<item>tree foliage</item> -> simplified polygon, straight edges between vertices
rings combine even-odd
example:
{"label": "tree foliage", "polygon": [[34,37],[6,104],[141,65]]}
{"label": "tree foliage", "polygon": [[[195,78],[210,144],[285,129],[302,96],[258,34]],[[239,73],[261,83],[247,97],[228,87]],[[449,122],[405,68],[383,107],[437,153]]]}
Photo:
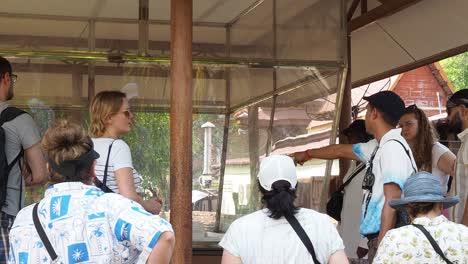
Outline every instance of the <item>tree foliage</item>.
{"label": "tree foliage", "polygon": [[167,205],[169,201],[169,174],[170,132],[169,113],[164,113],[139,112],[135,114],[135,124],[133,127],[132,132],[124,136],[123,138],[131,148],[133,164],[138,171],[142,178],[142,186],[144,190],[151,190],[157,192],[159,197],[163,199]]}
{"label": "tree foliage", "polygon": [[[164,200],[166,205],[169,206],[170,190],[170,113],[139,112],[135,114],[135,123],[131,133],[127,134],[123,138],[131,148],[133,164],[141,176],[143,189],[156,191],[160,197]],[[193,177],[195,180],[201,175],[203,166],[204,131],[200,126],[208,121],[214,123],[216,127],[213,131],[212,137],[213,153],[212,158],[218,162],[222,145],[223,127],[224,119],[220,119],[214,115],[201,114],[194,115],[193,124],[192,135]],[[194,186],[195,189],[199,186]]]}
{"label": "tree foliage", "polygon": [[456,90],[467,89],[468,87],[468,52],[466,52],[461,54],[445,59],[440,62],[448,78],[453,85]]}

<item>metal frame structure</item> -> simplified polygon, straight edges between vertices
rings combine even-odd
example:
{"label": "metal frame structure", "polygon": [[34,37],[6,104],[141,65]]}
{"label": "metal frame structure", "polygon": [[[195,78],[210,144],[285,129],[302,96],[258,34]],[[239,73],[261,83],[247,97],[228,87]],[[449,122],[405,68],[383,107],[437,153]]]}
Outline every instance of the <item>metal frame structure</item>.
{"label": "metal frame structure", "polygon": [[[192,0],[171,0],[171,21],[149,19],[149,0],[139,0],[139,17],[134,19],[47,15],[0,13],[0,17],[81,22],[87,22],[88,32],[87,38],[49,37],[2,36],[2,42],[10,44],[29,43],[34,39],[36,45],[51,46],[64,45],[79,50],[41,50],[33,47],[28,49],[0,49],[0,54],[28,58],[44,58],[71,61],[87,61],[85,65],[76,64],[64,65],[43,65],[41,72],[68,72],[72,74],[73,87],[82,87],[82,74],[88,74],[88,101],[95,95],[95,85],[96,75],[122,75],[122,68],[99,66],[97,62],[138,63],[160,65],[168,68],[171,64],[172,93],[170,106],[167,102],[153,101],[158,107],[145,107],[145,111],[167,111],[171,105],[171,169],[171,174],[182,175],[178,177],[171,177],[171,193],[178,193],[171,197],[172,212],[171,217],[178,238],[173,263],[191,263],[191,217],[189,208],[190,202],[188,196],[191,189],[191,152],[186,150],[191,141],[191,113],[215,113],[224,115],[223,141],[221,159],[221,174],[218,193],[219,200],[216,217],[215,229],[219,230],[224,179],[226,164],[230,119],[232,114],[242,108],[250,108],[250,113],[255,116],[255,110],[263,102],[272,98],[273,102],[268,127],[268,134],[266,155],[270,155],[275,112],[278,96],[291,92],[319,79],[321,77],[312,75],[278,87],[277,74],[279,68],[296,67],[330,69],[326,74],[339,74],[336,101],[336,109],[331,131],[330,144],[335,144],[338,130],[344,128],[349,118],[344,114],[350,111],[347,93],[354,87],[409,70],[468,50],[468,45],[460,46],[430,57],[351,84],[350,77],[350,45],[349,36],[352,32],[380,19],[400,11],[422,0],[378,0],[383,4],[369,11],[367,0],[352,0],[349,10],[346,10],[346,0],[340,0],[341,22],[340,38],[342,45],[338,49],[339,59],[334,61],[320,60],[286,60],[277,58],[277,1],[273,0],[273,21],[271,27],[273,34],[273,55],[271,59],[257,58],[238,58],[230,56],[240,51],[253,51],[255,47],[247,45],[233,45],[231,39],[232,28],[243,18],[261,6],[266,0],[257,0],[227,23],[199,22],[192,22]],[[231,69],[236,67],[249,67],[273,69],[273,85],[270,91],[244,102],[236,104],[231,103],[232,92]],[[206,78],[225,80],[225,102],[216,102],[207,107],[202,101],[193,102],[190,91],[190,81],[193,74],[192,65],[203,66],[219,65],[221,69]],[[96,39],[96,23],[138,24],[138,40]],[[202,43],[193,43],[192,37],[193,26],[225,29],[225,44]],[[171,41],[149,41],[149,29],[150,25],[171,25]],[[330,185],[331,172],[333,161],[327,161],[324,183],[320,198],[320,209],[324,210]],[[74,105],[66,107],[70,109],[79,108],[88,102],[73,89],[72,97]],[[155,67],[144,73],[168,78],[169,70]],[[31,64],[15,64],[15,69],[31,70]],[[358,16],[353,16],[359,5],[362,13]],[[136,99],[136,103],[146,104],[150,101]],[[253,133],[251,144],[259,144]],[[160,51],[157,55],[151,56],[149,51]],[[258,159],[258,153],[250,154]],[[164,55],[167,51],[171,51],[170,56]],[[258,125],[251,119],[253,126]],[[251,172],[256,170],[251,165]],[[109,49],[113,44],[115,49]]]}
{"label": "metal frame structure", "polygon": [[[273,59],[245,58],[231,58],[232,51],[238,49],[248,49],[248,46],[233,46],[231,42],[231,29],[241,19],[260,6],[265,0],[258,0],[226,24],[198,22],[192,23],[192,17],[188,15],[192,10],[192,0],[171,0],[171,21],[150,20],[148,12],[148,0],[139,0],[139,19],[96,18],[65,16],[35,15],[0,13],[0,17],[28,18],[61,21],[81,21],[89,24],[87,44],[79,39],[79,46],[88,48],[81,50],[47,50],[1,49],[0,54],[19,57],[56,59],[74,61],[88,61],[87,66],[73,65],[70,69],[49,65],[43,68],[52,71],[64,71],[69,70],[73,73],[88,74],[88,99],[95,94],[95,76],[105,71],[106,67],[96,65],[97,62],[110,62],[121,63],[126,62],[171,65],[171,173],[179,177],[171,177],[171,219],[178,238],[173,263],[191,263],[191,228],[191,202],[189,196],[191,189],[191,151],[186,151],[191,142],[191,117],[194,108],[190,91],[191,70],[186,70],[193,65],[219,65],[226,68],[224,72],[215,76],[226,81],[226,101],[224,106],[213,107],[213,113],[224,113],[225,119],[222,151],[221,174],[216,226],[219,229],[222,196],[230,120],[231,114],[240,109],[253,106],[253,113],[261,102],[272,99],[273,103],[268,129],[268,145],[270,145],[278,96],[296,90],[320,78],[311,76],[277,87],[276,75],[279,68],[298,67],[321,67],[331,69],[330,74],[335,74],[338,68],[340,81],[337,90],[336,113],[340,112],[343,92],[347,69],[347,56],[345,46],[338,46],[341,61],[321,61],[281,60],[277,59],[277,26],[276,15],[272,20],[273,39]],[[271,91],[241,104],[231,105],[231,87],[230,70],[233,67],[273,68],[273,86]],[[138,47],[138,53],[121,53],[96,51],[109,41],[96,39],[96,24],[100,22],[125,23],[138,23],[139,37],[137,42],[127,41],[125,45]],[[195,47],[191,41],[193,26],[226,28],[226,43],[222,45],[211,44],[205,47],[215,47],[220,51],[224,50],[225,58],[196,57],[192,58],[192,51]],[[171,56],[149,56],[149,51],[154,47],[169,49],[168,43],[148,41],[148,27],[153,24],[171,25]],[[320,200],[325,201],[327,195],[332,163],[328,161],[325,178],[325,186]],[[335,143],[340,115],[335,114],[330,141]],[[343,15],[339,39],[345,41],[346,23]],[[62,42],[58,39],[44,37],[39,39],[44,42]],[[77,40],[70,38],[65,41],[69,46],[76,45]],[[340,0],[341,13],[345,14],[345,0]],[[167,76],[168,72],[155,69],[154,73]],[[276,0],[273,0],[273,13],[277,12]],[[153,109],[157,111],[164,111],[166,107]],[[271,150],[270,146],[267,150],[267,156]],[[74,80],[80,79],[75,75]],[[107,69],[111,72],[115,69]]]}

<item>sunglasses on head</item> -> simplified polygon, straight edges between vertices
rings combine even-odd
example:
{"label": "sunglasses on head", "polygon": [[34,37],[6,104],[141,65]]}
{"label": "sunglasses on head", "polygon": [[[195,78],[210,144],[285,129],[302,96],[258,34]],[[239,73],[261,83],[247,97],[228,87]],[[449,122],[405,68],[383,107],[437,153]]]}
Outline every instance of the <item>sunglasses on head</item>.
{"label": "sunglasses on head", "polygon": [[462,105],[468,106],[468,99],[460,98],[456,99],[451,99],[447,101],[446,106],[448,108],[452,108],[457,106]]}
{"label": "sunglasses on head", "polygon": [[415,110],[419,109],[416,104],[413,104],[407,107],[406,106],[406,110]]}

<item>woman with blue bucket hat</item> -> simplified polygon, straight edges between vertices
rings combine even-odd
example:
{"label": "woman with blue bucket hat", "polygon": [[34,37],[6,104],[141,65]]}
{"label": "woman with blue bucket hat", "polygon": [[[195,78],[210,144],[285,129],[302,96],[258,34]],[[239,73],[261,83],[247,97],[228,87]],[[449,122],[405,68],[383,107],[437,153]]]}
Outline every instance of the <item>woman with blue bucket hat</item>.
{"label": "woman with blue bucket hat", "polygon": [[380,244],[373,263],[432,263],[436,264],[441,263],[468,263],[468,227],[450,221],[441,214],[443,209],[451,207],[459,202],[459,197],[444,197],[444,192],[437,177],[427,172],[418,172],[410,177],[404,186],[402,198],[391,200],[389,203],[392,208],[396,209],[405,208],[412,220],[412,224],[388,231]]}

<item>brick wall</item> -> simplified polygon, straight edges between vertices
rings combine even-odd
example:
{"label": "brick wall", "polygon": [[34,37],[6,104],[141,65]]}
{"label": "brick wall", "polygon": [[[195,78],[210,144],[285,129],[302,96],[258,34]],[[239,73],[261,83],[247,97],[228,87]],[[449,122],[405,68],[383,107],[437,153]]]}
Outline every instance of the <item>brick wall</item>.
{"label": "brick wall", "polygon": [[[437,92],[439,92],[441,105],[443,110],[445,109],[445,103],[447,99],[447,95],[433,74],[429,66],[424,66],[405,73],[400,76],[400,78],[393,91],[400,95],[407,106],[410,105],[415,104],[419,107],[424,108],[429,107],[436,108],[438,107]],[[425,109],[426,114],[429,116],[439,114],[438,109],[433,110]]]}

